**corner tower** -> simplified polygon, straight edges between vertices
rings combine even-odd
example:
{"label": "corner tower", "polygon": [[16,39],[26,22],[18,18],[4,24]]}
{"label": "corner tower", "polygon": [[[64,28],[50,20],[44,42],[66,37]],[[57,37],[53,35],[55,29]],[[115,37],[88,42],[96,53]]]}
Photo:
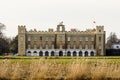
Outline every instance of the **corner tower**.
{"label": "corner tower", "polygon": [[26,51],[26,27],[24,26],[18,26],[18,54],[21,55],[25,55]]}
{"label": "corner tower", "polygon": [[105,35],[104,26],[96,26],[96,47],[97,55],[105,55]]}

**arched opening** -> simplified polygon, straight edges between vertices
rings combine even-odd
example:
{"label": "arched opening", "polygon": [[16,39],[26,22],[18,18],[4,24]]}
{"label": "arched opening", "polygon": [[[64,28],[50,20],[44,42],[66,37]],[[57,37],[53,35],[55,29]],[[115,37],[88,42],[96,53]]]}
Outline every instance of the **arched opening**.
{"label": "arched opening", "polygon": [[82,51],[79,51],[79,56],[82,56]]}
{"label": "arched opening", "polygon": [[88,51],[85,51],[85,56],[88,56]]}
{"label": "arched opening", "polygon": [[71,52],[69,50],[67,53],[67,56],[71,56]]}
{"label": "arched opening", "polygon": [[43,56],[43,52],[41,50],[39,53],[39,56]]}
{"label": "arched opening", "polygon": [[45,53],[45,56],[49,56],[49,52],[47,50]]}
{"label": "arched opening", "polygon": [[77,52],[75,50],[73,53],[73,56],[77,56]]}
{"label": "arched opening", "polygon": [[35,53],[37,53],[37,51],[32,52]]}
{"label": "arched opening", "polygon": [[63,51],[60,51],[59,54],[59,56],[63,56]]}
{"label": "arched opening", "polygon": [[90,54],[92,56],[94,56],[94,52],[92,50]]}
{"label": "arched opening", "polygon": [[51,53],[51,56],[55,56],[55,52],[53,50]]}
{"label": "arched opening", "polygon": [[28,51],[28,53],[31,53],[31,51]]}

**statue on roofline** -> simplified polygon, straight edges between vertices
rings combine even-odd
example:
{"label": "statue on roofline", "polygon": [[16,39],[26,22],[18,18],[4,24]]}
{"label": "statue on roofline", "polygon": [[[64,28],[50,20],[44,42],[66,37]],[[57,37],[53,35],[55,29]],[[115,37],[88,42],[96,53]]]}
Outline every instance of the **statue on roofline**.
{"label": "statue on roofline", "polygon": [[63,21],[62,20],[59,24],[59,25],[63,25]]}

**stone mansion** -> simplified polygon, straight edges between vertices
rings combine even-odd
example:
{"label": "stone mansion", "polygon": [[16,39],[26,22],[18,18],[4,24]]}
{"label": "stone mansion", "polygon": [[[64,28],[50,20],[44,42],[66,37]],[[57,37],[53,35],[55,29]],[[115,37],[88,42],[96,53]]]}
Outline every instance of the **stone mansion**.
{"label": "stone mansion", "polygon": [[65,24],[64,26],[62,21],[59,25],[58,23],[56,30],[55,31],[51,28],[47,30],[49,31],[37,31],[36,29],[28,31],[27,31],[25,26],[18,26],[18,53],[19,55],[36,56],[94,56],[105,55],[105,35],[104,26],[96,26],[96,28],[92,29],[88,29],[85,31],[79,31],[75,29],[71,29],[70,31],[65,30]]}

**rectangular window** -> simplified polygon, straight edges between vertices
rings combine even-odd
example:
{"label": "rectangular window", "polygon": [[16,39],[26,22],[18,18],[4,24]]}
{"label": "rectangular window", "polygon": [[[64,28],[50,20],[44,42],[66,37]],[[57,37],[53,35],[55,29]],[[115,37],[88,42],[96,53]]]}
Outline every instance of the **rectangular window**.
{"label": "rectangular window", "polygon": [[82,49],[82,45],[79,45],[79,48]]}
{"label": "rectangular window", "polygon": [[87,38],[86,36],[85,41],[88,41],[88,37]]}
{"label": "rectangular window", "polygon": [[74,45],[73,48],[76,49],[76,45]]}
{"label": "rectangular window", "polygon": [[46,36],[46,41],[48,41],[48,36]]}
{"label": "rectangular window", "polygon": [[70,37],[69,36],[67,40],[70,41]]}
{"label": "rectangular window", "polygon": [[70,45],[67,45],[67,48],[70,49]]}
{"label": "rectangular window", "polygon": [[48,49],[48,45],[46,45],[46,49]]}
{"label": "rectangular window", "polygon": [[56,41],[54,39],[54,36],[52,36],[51,39],[52,41]]}
{"label": "rectangular window", "polygon": [[30,45],[28,45],[28,49],[31,49]]}
{"label": "rectangular window", "polygon": [[94,49],[94,45],[91,45],[91,49]]}
{"label": "rectangular window", "polygon": [[82,41],[82,39],[84,38],[80,37],[80,41]]}
{"label": "rectangular window", "polygon": [[73,41],[76,41],[76,37],[73,37]]}
{"label": "rectangular window", "polygon": [[60,49],[62,49],[62,45],[60,45]]}
{"label": "rectangular window", "polygon": [[52,43],[52,49],[54,49],[54,45]]}
{"label": "rectangular window", "polygon": [[62,41],[62,36],[59,36],[59,41]]}
{"label": "rectangular window", "polygon": [[91,37],[91,41],[94,41],[94,37]]}
{"label": "rectangular window", "polygon": [[35,37],[34,35],[34,41],[38,40],[37,39],[36,35]]}
{"label": "rectangular window", "polygon": [[42,44],[40,44],[40,49],[42,49]]}
{"label": "rectangular window", "polygon": [[28,37],[28,41],[31,41],[31,37],[29,35]]}
{"label": "rectangular window", "polygon": [[37,49],[37,47],[38,46],[34,45],[34,49]]}
{"label": "rectangular window", "polygon": [[40,36],[40,40],[42,41],[42,36]]}
{"label": "rectangular window", "polygon": [[88,49],[88,45],[85,45],[85,49]]}
{"label": "rectangular window", "polygon": [[101,37],[99,37],[99,42],[101,42]]}
{"label": "rectangular window", "polygon": [[99,49],[102,49],[101,45],[99,45]]}

